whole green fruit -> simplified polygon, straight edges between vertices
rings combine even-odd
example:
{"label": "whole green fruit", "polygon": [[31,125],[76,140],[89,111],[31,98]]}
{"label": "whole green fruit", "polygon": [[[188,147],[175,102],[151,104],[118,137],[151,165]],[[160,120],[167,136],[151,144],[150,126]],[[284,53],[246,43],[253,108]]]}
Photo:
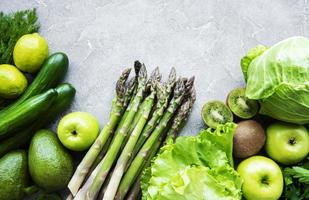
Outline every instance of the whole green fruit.
{"label": "whole green fruit", "polygon": [[40,187],[48,191],[56,191],[65,188],[69,181],[73,173],[73,160],[71,156],[68,152],[62,145],[55,134],[51,131],[47,130],[40,130],[36,132],[32,139],[29,150],[29,162],[28,160],[30,174],[34,182]]}
{"label": "whole green fruit", "polygon": [[24,195],[24,189],[26,186],[28,182],[27,158],[27,156],[26,152],[22,150],[23,151],[13,151],[3,156],[0,160],[0,200],[18,200],[23,199]]}
{"label": "whole green fruit", "polygon": [[28,82],[26,78],[23,73],[22,73],[14,66],[6,64],[2,64],[1,66],[0,64],[0,97],[7,99],[12,99],[16,98],[22,94],[25,90],[28,84]]}
{"label": "whole green fruit", "polygon": [[308,155],[309,151],[309,132],[304,126],[286,123],[281,122],[277,122],[269,126],[266,131],[266,151],[269,156],[274,160],[282,164],[287,165],[292,165],[297,163],[301,161]]}
{"label": "whole green fruit", "polygon": [[275,200],[279,199],[282,193],[283,189],[283,177],[282,172],[279,166],[272,160],[266,157],[262,156],[253,156],[246,159],[241,162],[238,166],[237,171],[243,180],[242,191],[245,199],[250,200]]}

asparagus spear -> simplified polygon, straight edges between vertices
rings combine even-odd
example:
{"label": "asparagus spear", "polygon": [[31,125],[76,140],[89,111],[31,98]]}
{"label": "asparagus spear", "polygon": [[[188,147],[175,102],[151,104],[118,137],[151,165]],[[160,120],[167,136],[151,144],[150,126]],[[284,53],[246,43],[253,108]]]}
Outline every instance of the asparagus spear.
{"label": "asparagus spear", "polygon": [[[130,80],[130,81],[128,84],[128,88],[126,91],[126,93],[124,99],[124,107],[127,108],[128,106],[128,105],[132,104],[133,100],[136,95],[137,89],[138,89],[137,84],[138,86],[138,80],[139,72],[141,67],[141,63],[139,61],[135,61],[134,67],[135,71],[135,75],[136,74],[134,78]],[[125,112],[122,117],[120,122],[118,126],[123,126],[124,123],[129,111],[129,109],[126,109]]]}
{"label": "asparagus spear", "polygon": [[156,109],[153,114],[151,118],[148,122],[143,131],[142,134],[138,140],[132,154],[131,160],[129,162],[130,164],[133,159],[140,149],[141,147],[152,132],[160,119],[161,119],[168,104],[169,97],[171,96],[171,92],[174,87],[176,80],[176,73],[175,68],[172,68],[171,72],[170,72],[168,80],[166,84],[166,85],[157,84],[157,95],[158,101],[156,105]]}
{"label": "asparagus spear", "polygon": [[136,88],[137,82],[136,77],[133,78],[128,81],[128,83],[127,88],[125,93],[124,100],[124,107],[127,107],[130,102],[131,98],[132,100],[132,95],[134,92]]}
{"label": "asparagus spear", "polygon": [[[149,79],[146,84],[145,91],[145,93],[154,92],[154,90],[157,84],[158,81],[159,83],[161,79],[161,75],[159,71],[159,70],[158,66],[151,74],[150,78]],[[143,102],[138,110],[130,127],[129,133],[131,133],[135,127],[142,116],[144,111],[144,107],[149,103],[145,101],[143,101]]]}
{"label": "asparagus spear", "polygon": [[124,173],[126,165],[129,159],[135,145],[147,121],[153,105],[155,96],[155,92],[152,92],[146,99],[147,104],[143,109],[142,115],[139,120],[130,137],[119,158],[115,167],[114,171],[103,198],[105,200],[113,200],[115,195],[117,191],[118,186]]}
{"label": "asparagus spear", "polygon": [[195,93],[195,90],[193,90],[194,92],[191,93],[189,98],[186,99],[177,112],[172,123],[170,128],[167,133],[167,136],[165,141],[171,140],[175,141],[176,137],[177,137],[179,132],[183,127],[187,120],[192,109],[194,103],[196,99]]}
{"label": "asparagus spear", "polygon": [[[161,75],[159,72],[159,68],[156,68],[151,74],[151,75],[148,81],[147,81],[145,90],[147,90],[143,93],[151,92],[149,91],[155,92],[154,89],[156,85],[156,83],[160,81],[161,79]],[[146,106],[147,107],[149,103],[150,102],[145,100],[140,106],[132,123],[130,127],[129,133],[132,133],[135,127],[142,117]],[[104,184],[101,189],[100,193],[98,197],[100,199],[104,198],[103,197],[108,184],[107,183],[105,184],[104,182]],[[111,178],[111,174],[114,173],[111,171],[108,178],[107,178],[105,182],[108,182],[109,182]],[[121,148],[122,150],[127,142],[124,142]],[[97,162],[95,166],[99,163],[102,158],[102,156],[98,162]],[[139,70],[139,69],[135,71],[138,72]],[[125,115],[124,118],[126,117]],[[128,135],[127,138],[129,135],[128,133]],[[98,157],[97,160],[99,159]],[[128,113],[127,111],[126,113]]]}
{"label": "asparagus spear", "polygon": [[84,180],[84,179],[92,165],[95,159],[98,155],[103,147],[108,138],[113,131],[118,122],[119,121],[124,108],[123,107],[125,92],[125,83],[130,73],[131,69],[124,70],[116,84],[116,96],[113,102],[112,110],[110,116],[109,122],[105,126],[99,135],[96,140],[87,153],[77,168],[75,172],[68,185],[68,187],[72,194],[75,196]]}
{"label": "asparagus spear", "polygon": [[90,184],[89,189],[86,193],[85,199],[90,200],[94,200],[97,196],[100,189],[105,180],[106,177],[116,158],[123,142],[127,134],[131,123],[135,115],[142,100],[143,94],[145,87],[147,73],[144,64],[139,71],[138,84],[138,88],[137,93],[131,105],[126,109],[129,109],[129,112],[123,125],[124,126],[118,126],[117,131],[116,129],[115,137],[107,153],[102,161],[102,164],[96,175],[94,179]]}
{"label": "asparagus spear", "polygon": [[[90,175],[95,168],[100,162],[104,157],[110,145],[113,138],[113,134],[111,134],[106,142],[98,156],[97,156],[90,169],[85,179],[87,180]],[[134,92],[137,81],[136,77],[129,79],[125,94],[124,99],[124,108],[126,108],[132,98],[133,97],[131,97]],[[121,120],[121,123],[126,117],[128,112],[126,111]]]}
{"label": "asparagus spear", "polygon": [[[168,130],[166,140],[170,140],[171,139],[175,141],[176,137],[177,137],[179,132],[183,127],[187,120],[192,110],[193,105],[196,99],[195,89],[190,87],[186,88],[188,89],[192,88],[191,89],[188,93],[189,97],[181,106],[177,112],[171,125],[171,128]],[[135,200],[137,199],[141,189],[140,186],[140,179],[141,173],[139,173],[138,177],[135,182],[133,186],[128,194],[126,199],[129,200]],[[162,143],[162,139],[158,140],[152,149],[150,154],[142,168],[143,169],[145,169],[150,166],[152,160],[158,151],[158,150]]]}
{"label": "asparagus spear", "polygon": [[160,147],[162,143],[163,137],[164,139],[164,135],[162,135],[158,141],[154,146],[153,149],[149,155],[149,156],[142,165],[141,169],[138,174],[136,180],[134,184],[127,195],[126,200],[137,200],[140,195],[141,190],[140,181],[142,173],[141,173],[143,169],[148,168],[151,163],[151,161],[156,154],[157,154],[158,150]]}
{"label": "asparagus spear", "polygon": [[151,135],[147,140],[138,153],[131,164],[120,183],[118,191],[116,195],[115,199],[123,199],[128,191],[133,182],[135,181],[137,176],[141,169],[143,162],[148,155],[150,154],[151,150],[158,140],[163,133],[172,117],[173,117],[174,113],[177,109],[181,103],[185,92],[184,83],[182,79],[179,79],[176,84],[176,86],[174,90],[174,94],[173,98],[170,103],[170,104],[159,123]]}

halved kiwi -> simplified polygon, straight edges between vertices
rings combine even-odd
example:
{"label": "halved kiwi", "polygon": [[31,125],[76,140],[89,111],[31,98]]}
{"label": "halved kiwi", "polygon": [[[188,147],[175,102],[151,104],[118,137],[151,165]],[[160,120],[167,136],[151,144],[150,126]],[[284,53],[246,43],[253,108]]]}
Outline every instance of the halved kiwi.
{"label": "halved kiwi", "polygon": [[229,108],[222,102],[220,101],[209,101],[203,106],[202,111],[202,118],[205,124],[210,127],[212,128],[216,128],[219,124],[224,124],[228,122],[232,122],[233,120],[233,115]]}
{"label": "halved kiwi", "polygon": [[245,88],[237,88],[235,89],[234,89],[228,94],[227,99],[227,104],[228,106],[235,115],[239,117],[244,119],[248,119],[253,117],[257,114],[259,106],[258,107],[258,102],[255,100],[248,99],[245,95]]}

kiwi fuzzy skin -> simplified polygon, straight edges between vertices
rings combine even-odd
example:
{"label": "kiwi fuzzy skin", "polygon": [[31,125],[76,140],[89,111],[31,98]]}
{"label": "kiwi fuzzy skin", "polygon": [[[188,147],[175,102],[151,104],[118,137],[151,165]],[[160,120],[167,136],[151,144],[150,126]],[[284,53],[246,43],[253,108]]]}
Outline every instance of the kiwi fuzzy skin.
{"label": "kiwi fuzzy skin", "polygon": [[257,122],[253,120],[246,120],[238,123],[234,134],[233,143],[233,151],[234,157],[239,158],[246,158],[253,155],[257,154],[263,147],[265,143],[266,137],[265,132],[262,126]]}

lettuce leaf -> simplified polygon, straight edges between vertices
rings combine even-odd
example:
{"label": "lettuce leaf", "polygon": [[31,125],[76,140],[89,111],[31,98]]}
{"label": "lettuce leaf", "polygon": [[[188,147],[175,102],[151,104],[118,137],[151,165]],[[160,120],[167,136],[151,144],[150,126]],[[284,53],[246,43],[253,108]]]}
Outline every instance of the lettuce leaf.
{"label": "lettuce leaf", "polygon": [[245,70],[242,68],[244,73],[246,73],[247,80],[246,95],[249,99],[259,100],[261,105],[260,113],[282,121],[300,124],[309,124],[309,39],[302,37],[293,37],[282,41],[274,45],[252,60]]}
{"label": "lettuce leaf", "polygon": [[210,129],[204,130],[197,136],[179,137],[175,143],[169,143],[163,147],[148,169],[146,169],[141,179],[141,183],[143,194],[143,199],[148,200],[185,200],[189,199],[192,200],[209,199],[213,200],[220,199],[241,199],[241,188],[242,182],[239,176],[233,167],[232,150],[233,135],[236,125],[232,123],[220,126],[215,130]]}

